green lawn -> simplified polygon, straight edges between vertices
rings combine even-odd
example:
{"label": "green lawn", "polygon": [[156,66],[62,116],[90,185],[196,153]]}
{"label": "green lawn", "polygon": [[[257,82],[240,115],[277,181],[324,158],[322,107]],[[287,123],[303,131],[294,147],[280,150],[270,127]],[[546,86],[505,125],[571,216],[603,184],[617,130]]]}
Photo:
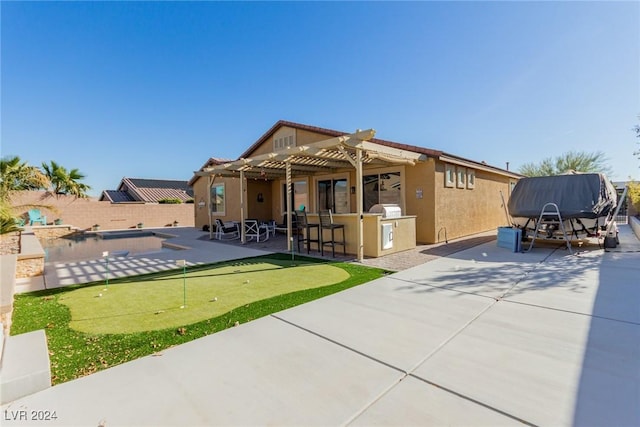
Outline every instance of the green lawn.
{"label": "green lawn", "polygon": [[329,263],[325,261],[301,257],[292,263],[288,255],[274,254],[266,256],[187,269],[186,308],[180,308],[183,303],[183,284],[181,272],[159,273],[110,281],[107,292],[103,282],[24,294],[16,296],[11,333],[17,334],[39,329],[46,329],[52,367],[52,382],[56,384],[171,347],[224,329],[364,283],[382,276],[386,271],[347,263]]}
{"label": "green lawn", "polygon": [[[70,327],[81,332],[97,334],[132,333],[181,326],[218,316],[244,305],[282,294],[339,283],[349,278],[349,274],[343,269],[329,264],[300,261],[280,260],[271,258],[247,261],[237,264],[190,271],[184,279],[181,273],[119,283],[105,288],[103,284],[74,290],[58,297],[58,301],[69,308],[71,315]],[[182,307],[186,295],[186,306]]]}

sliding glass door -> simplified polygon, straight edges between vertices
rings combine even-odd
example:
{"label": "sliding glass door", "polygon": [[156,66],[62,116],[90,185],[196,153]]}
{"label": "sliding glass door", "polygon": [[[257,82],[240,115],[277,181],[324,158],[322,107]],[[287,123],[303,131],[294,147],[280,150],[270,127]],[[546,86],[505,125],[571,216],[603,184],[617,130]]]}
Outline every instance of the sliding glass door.
{"label": "sliding glass door", "polygon": [[330,179],[326,180],[320,180],[317,182],[318,198],[318,211],[325,210],[330,210],[334,213],[349,213],[349,196],[347,183],[347,179]]}

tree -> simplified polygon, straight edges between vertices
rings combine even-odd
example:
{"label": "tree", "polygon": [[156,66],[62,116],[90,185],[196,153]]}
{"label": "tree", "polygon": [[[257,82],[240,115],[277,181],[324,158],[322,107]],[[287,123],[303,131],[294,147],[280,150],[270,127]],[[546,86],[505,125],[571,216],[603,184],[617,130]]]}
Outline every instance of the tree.
{"label": "tree", "polygon": [[16,224],[16,220],[10,198],[13,192],[24,190],[35,190],[48,188],[49,182],[46,176],[36,167],[28,165],[17,156],[0,158],[0,234],[3,234],[19,230]]}
{"label": "tree", "polygon": [[68,171],[62,166],[52,160],[49,164],[45,163],[41,164],[45,174],[50,181],[52,190],[54,194],[67,194],[79,197],[88,197],[87,192],[91,187],[81,182],[80,181],[86,177],[77,168]]}
{"label": "tree", "polygon": [[520,167],[519,171],[522,175],[529,176],[542,176],[559,175],[573,171],[587,173],[598,173],[611,174],[611,169],[606,163],[606,159],[603,152],[599,151],[593,153],[589,153],[581,151],[569,151],[553,159],[549,157],[544,159],[538,164],[530,162],[525,164]]}
{"label": "tree", "polygon": [[37,167],[31,166],[17,156],[13,156],[0,159],[0,200],[8,202],[12,191],[47,189],[50,183],[47,177]]}

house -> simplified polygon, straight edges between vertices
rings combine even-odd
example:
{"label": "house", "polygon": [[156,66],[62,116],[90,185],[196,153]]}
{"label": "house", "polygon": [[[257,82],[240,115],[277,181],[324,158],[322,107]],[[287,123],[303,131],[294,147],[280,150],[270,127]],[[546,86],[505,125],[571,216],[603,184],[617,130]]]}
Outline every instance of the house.
{"label": "house", "polygon": [[112,203],[157,203],[162,200],[171,199],[177,199],[186,202],[192,201],[194,195],[192,189],[187,181],[173,180],[143,179],[124,177],[116,190],[104,190],[100,196],[99,201],[109,201]]}
{"label": "house", "polygon": [[[436,150],[374,138],[375,130],[357,131],[353,134],[286,121],[279,121],[232,162],[210,158],[188,183],[194,188],[196,227],[211,226],[216,219],[241,221],[250,218],[262,220],[280,219],[287,213],[304,205],[310,220],[317,222],[317,212],[330,208],[336,221],[344,224],[348,251],[361,259],[365,256],[379,256],[412,248],[417,243],[434,243],[493,229],[508,224],[502,197],[506,201],[520,174]],[[390,219],[368,212],[374,204],[395,204],[401,208],[401,218]],[[382,229],[393,229],[393,247],[382,247]]]}

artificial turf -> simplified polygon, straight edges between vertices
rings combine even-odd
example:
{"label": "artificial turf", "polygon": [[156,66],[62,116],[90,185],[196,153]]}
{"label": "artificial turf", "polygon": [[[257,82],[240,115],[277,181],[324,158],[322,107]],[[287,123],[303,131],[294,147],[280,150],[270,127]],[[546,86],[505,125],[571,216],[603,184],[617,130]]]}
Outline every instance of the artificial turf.
{"label": "artificial turf", "polygon": [[339,283],[350,276],[345,270],[327,263],[318,263],[301,260],[294,261],[268,258],[248,260],[224,266],[215,266],[182,273],[149,277],[142,279],[125,281],[106,287],[100,284],[71,291],[59,296],[58,301],[68,307],[71,315],[70,328],[86,333],[99,334],[130,333],[171,328],[189,324],[221,315],[234,309],[257,301],[292,292]]}
{"label": "artificial turf", "polygon": [[[52,383],[56,384],[80,377],[108,367],[141,357],[212,333],[370,281],[386,274],[384,270],[347,263],[334,263],[303,257],[296,258],[294,267],[287,255],[272,254],[265,256],[187,269],[187,307],[180,310],[183,300],[181,272],[156,273],[132,278],[116,279],[110,282],[108,291],[102,291],[105,283],[96,283],[16,295],[11,333],[17,334],[39,329],[46,329],[52,369]],[[167,288],[161,293],[169,296],[156,304],[153,298],[146,297],[148,286],[153,292],[154,286]],[[120,314],[108,311],[109,301],[121,304]],[[138,315],[131,313],[137,306],[142,313]],[[159,303],[165,304],[165,309],[157,308]]]}

